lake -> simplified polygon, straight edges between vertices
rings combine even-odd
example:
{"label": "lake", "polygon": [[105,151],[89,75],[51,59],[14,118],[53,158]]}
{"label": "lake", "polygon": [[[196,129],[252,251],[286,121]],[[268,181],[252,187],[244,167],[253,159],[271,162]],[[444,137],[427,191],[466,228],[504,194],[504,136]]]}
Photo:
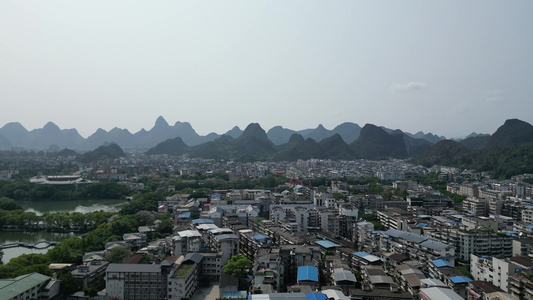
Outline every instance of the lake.
{"label": "lake", "polygon": [[17,201],[18,204],[22,206],[25,211],[34,212],[38,215],[41,215],[46,212],[50,213],[59,212],[72,212],[89,213],[89,212],[102,210],[108,212],[120,211],[120,206],[128,202],[124,200],[106,199],[96,199],[94,200],[77,200],[55,201]]}
{"label": "lake", "polygon": [[[64,212],[73,212],[88,213],[94,211],[98,211],[102,210],[108,212],[115,212],[120,210],[121,205],[128,202],[124,200],[102,199],[96,200],[78,200],[56,201],[17,201],[18,204],[22,206],[25,211],[34,212],[38,215],[45,213]],[[0,245],[3,245],[18,242],[34,243],[42,240],[53,241],[59,241],[75,235],[72,233],[56,233],[43,231],[37,232],[22,232],[0,231]],[[13,258],[17,257],[22,254],[41,253],[46,253],[51,247],[44,249],[31,249],[23,247],[13,247],[15,248],[3,249],[4,254],[2,261],[6,263]]]}
{"label": "lake", "polygon": [[[22,232],[0,231],[0,245],[3,245],[18,242],[34,243],[40,241],[44,240],[51,241],[60,241],[66,238],[74,236],[74,233],[56,233],[43,231],[37,232]],[[23,247],[15,247],[13,248],[3,249],[4,254],[2,259],[3,263],[6,263],[13,258],[20,256],[21,254],[46,253],[51,247],[44,249],[31,249]]]}

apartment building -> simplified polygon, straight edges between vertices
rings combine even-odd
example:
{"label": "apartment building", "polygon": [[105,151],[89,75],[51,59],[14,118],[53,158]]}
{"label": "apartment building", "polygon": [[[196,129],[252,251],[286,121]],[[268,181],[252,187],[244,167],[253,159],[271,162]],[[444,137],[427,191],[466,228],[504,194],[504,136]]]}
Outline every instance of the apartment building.
{"label": "apartment building", "polygon": [[533,281],[521,275],[516,274],[509,277],[509,293],[520,300],[533,299]]}
{"label": "apartment building", "polygon": [[419,206],[428,208],[435,207],[448,207],[448,208],[453,206],[453,202],[450,197],[439,194],[431,193],[433,194],[420,194],[414,195],[407,197],[407,201],[410,206]]}
{"label": "apartment building", "polygon": [[281,258],[279,254],[279,249],[261,249],[258,254],[256,259],[254,260],[253,273],[254,277],[252,281],[252,290],[260,291],[262,285],[270,285],[271,290],[275,292],[280,290],[282,287],[282,278],[285,271],[285,266],[281,264]]}
{"label": "apartment building", "polygon": [[384,225],[386,229],[393,229],[401,231],[407,230],[407,219],[412,215],[404,210],[393,208],[394,209],[382,210],[378,210],[377,213],[380,223]]}
{"label": "apartment building", "polygon": [[393,229],[389,229],[382,234],[381,233],[380,246],[383,251],[403,254],[407,256],[411,259],[420,261],[421,263],[425,263],[431,260],[441,259],[449,261],[453,264],[455,261],[455,247],[452,245],[432,240],[427,237]]}
{"label": "apartment building", "polygon": [[237,234],[239,237],[239,246],[241,254],[246,255],[249,259],[253,260],[261,247],[266,247],[271,246],[273,242],[271,237],[262,234],[258,234],[254,232],[250,229],[242,229],[237,232]]}
{"label": "apartment building", "polygon": [[60,282],[48,276],[33,272],[28,274],[22,275],[12,279],[0,279],[0,299],[10,300],[29,299],[56,299],[59,297],[60,287]]}
{"label": "apartment building", "polygon": [[168,295],[167,287],[168,285],[168,278],[177,260],[176,258],[174,261],[159,265],[135,264],[109,264],[106,270],[106,292],[108,297],[116,297],[120,299],[127,300],[162,299],[167,299]]}
{"label": "apartment building", "polygon": [[469,215],[481,217],[487,217],[489,214],[490,208],[489,210],[489,205],[490,201],[487,199],[483,199],[471,197],[469,197],[463,201],[463,211],[467,212]]}
{"label": "apartment building", "polygon": [[189,253],[184,256],[179,266],[173,269],[168,278],[168,299],[180,300],[186,298],[190,299],[197,288],[199,284],[201,274],[203,255],[196,253]]}
{"label": "apartment building", "polygon": [[490,230],[479,229],[475,230],[466,230],[442,227],[438,228],[434,228],[435,230],[426,232],[427,236],[449,245],[453,245],[455,248],[455,255],[457,259],[463,262],[470,262],[470,254],[475,254],[480,256],[509,257],[512,253],[512,237],[502,233],[496,233]]}
{"label": "apartment building", "polygon": [[429,273],[432,278],[436,278],[444,283],[462,297],[466,299],[468,283],[473,279],[466,277],[451,264],[449,262],[442,260],[434,260],[429,262]]}
{"label": "apartment building", "polygon": [[517,265],[508,260],[491,257],[479,256],[471,253],[470,268],[470,272],[475,280],[487,281],[502,289],[504,291],[508,291],[509,287],[509,277],[515,274],[515,272]]}
{"label": "apartment building", "polygon": [[200,277],[202,273],[202,263],[204,256],[197,253],[189,253],[184,256],[174,256],[168,258],[160,264],[109,264],[106,271],[106,290],[107,296],[125,300],[164,299],[177,299],[190,298],[198,286]]}
{"label": "apartment building", "polygon": [[201,233],[195,230],[186,230],[184,231],[180,231],[176,233],[172,236],[173,246],[173,255],[177,256],[186,254],[190,252],[199,252],[202,247],[204,246],[204,242]]}
{"label": "apartment building", "polygon": [[215,236],[215,242],[212,246],[215,251],[222,253],[221,260],[221,265],[225,265],[230,259],[234,255],[239,254],[239,237],[234,234],[223,234]]}

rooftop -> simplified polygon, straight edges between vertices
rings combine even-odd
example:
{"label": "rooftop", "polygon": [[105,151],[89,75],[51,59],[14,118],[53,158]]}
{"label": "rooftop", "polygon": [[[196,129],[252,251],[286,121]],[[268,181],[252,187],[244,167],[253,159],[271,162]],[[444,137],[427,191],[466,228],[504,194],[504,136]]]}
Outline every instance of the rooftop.
{"label": "rooftop", "polygon": [[421,298],[425,299],[446,300],[463,300],[463,298],[458,294],[454,291],[448,288],[434,287],[429,288],[421,289],[420,292]]}
{"label": "rooftop", "polygon": [[29,274],[19,276],[15,278],[11,279],[4,279],[0,280],[0,299],[10,299],[20,294],[27,290],[39,285],[44,284],[48,280],[50,280],[50,277],[34,272]]}
{"label": "rooftop", "polygon": [[454,267],[450,262],[443,260],[439,259],[437,260],[433,260],[432,263],[438,268],[446,266],[449,267]]}
{"label": "rooftop", "polygon": [[308,266],[301,266],[299,267],[298,268],[297,277],[297,281],[313,281],[318,282],[318,270],[316,267]]}
{"label": "rooftop", "polygon": [[192,264],[183,264],[181,265],[180,265],[173,275],[172,278],[179,278],[184,277],[187,275],[194,265]]}
{"label": "rooftop", "polygon": [[322,241],[316,241],[315,243],[322,247],[326,248],[326,249],[339,247],[341,246],[337,244],[330,241],[324,240],[320,240]]}

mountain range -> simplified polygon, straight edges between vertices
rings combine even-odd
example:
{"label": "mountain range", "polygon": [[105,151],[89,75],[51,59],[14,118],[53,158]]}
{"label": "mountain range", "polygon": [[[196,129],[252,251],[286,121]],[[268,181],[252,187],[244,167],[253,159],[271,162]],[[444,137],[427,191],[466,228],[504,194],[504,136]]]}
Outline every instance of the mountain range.
{"label": "mountain range", "polygon": [[[63,149],[73,149],[79,152],[90,151],[102,146],[116,145],[125,149],[136,149],[151,155],[163,154],[222,159],[234,159],[246,161],[259,160],[291,160],[317,158],[322,159],[362,159],[411,158],[416,162],[427,166],[438,165],[445,165],[483,170],[499,169],[499,175],[524,171],[533,172],[533,125],[517,119],[509,119],[492,134],[481,134],[473,133],[462,140],[448,140],[443,137],[421,132],[413,134],[369,124],[362,127],[354,123],[342,123],[330,131],[321,125],[316,128],[297,131],[276,126],[265,132],[258,123],[249,124],[244,131],[236,126],[223,135],[212,133],[205,136],[198,135],[189,123],[176,122],[172,127],[160,116],[150,130],[142,130],[133,134],[126,129],[115,128],[109,131],[99,129],[86,139],[80,136],[75,129],[61,129],[51,121],[42,128],[28,131],[19,123],[9,123],[0,129],[0,149],[23,148],[56,151]],[[116,149],[111,149],[109,156],[121,152]],[[83,160],[90,160],[97,156],[86,155]]]}
{"label": "mountain range", "polygon": [[[6,123],[0,130],[0,149],[24,148],[30,150],[43,150],[68,148],[83,151],[92,150],[100,146],[115,143],[126,149],[148,149],[168,139],[180,137],[187,146],[195,146],[216,140],[224,135],[236,139],[242,135],[244,131],[237,126],[222,135],[213,133],[203,136],[199,135],[188,122],[177,122],[173,125],[169,125],[163,117],[158,117],[153,127],[149,130],[143,129],[133,134],[127,129],[114,128],[108,131],[100,128],[87,138],[82,137],[76,129],[60,129],[54,122],[49,122],[42,128],[29,131],[21,124],[17,122]],[[362,129],[358,124],[347,122],[340,124],[330,131],[320,124],[317,128],[297,131],[277,126],[270,129],[266,134],[269,140],[276,146],[288,143],[290,138],[294,134],[299,134],[305,139],[310,138],[317,142],[338,134],[345,143],[350,144],[358,139]],[[419,132],[415,134],[404,133],[410,137],[417,139],[422,139],[435,143],[446,138],[428,133]],[[394,130],[380,127],[390,134]]]}
{"label": "mountain range", "polygon": [[482,171],[490,171],[492,176],[496,178],[508,178],[516,174],[533,173],[533,126],[526,122],[516,119],[509,119],[491,135],[482,135],[472,136],[460,141],[447,140],[439,141],[427,151],[415,158],[414,162],[427,166],[440,165],[444,165],[456,167],[464,169],[472,169]]}

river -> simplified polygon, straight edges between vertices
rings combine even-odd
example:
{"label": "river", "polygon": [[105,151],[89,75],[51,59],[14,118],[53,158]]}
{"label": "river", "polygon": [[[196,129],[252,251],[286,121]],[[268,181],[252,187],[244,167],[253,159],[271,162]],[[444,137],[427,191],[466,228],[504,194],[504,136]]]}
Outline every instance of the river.
{"label": "river", "polygon": [[[50,213],[59,212],[77,212],[86,213],[101,210],[111,212],[120,210],[120,206],[127,202],[123,200],[111,200],[101,199],[99,200],[80,200],[58,201],[47,201],[43,202],[31,201],[18,201],[17,203],[21,205],[25,211],[35,212],[38,216],[46,212]],[[75,235],[72,233],[55,233],[43,231],[37,232],[22,232],[0,231],[0,245],[8,244],[18,242],[34,243],[42,240],[53,241],[59,241]],[[17,257],[22,254],[39,253],[46,253],[51,247],[44,249],[31,249],[23,247],[16,247],[3,250],[4,254],[2,260],[4,264],[13,258]]]}

